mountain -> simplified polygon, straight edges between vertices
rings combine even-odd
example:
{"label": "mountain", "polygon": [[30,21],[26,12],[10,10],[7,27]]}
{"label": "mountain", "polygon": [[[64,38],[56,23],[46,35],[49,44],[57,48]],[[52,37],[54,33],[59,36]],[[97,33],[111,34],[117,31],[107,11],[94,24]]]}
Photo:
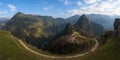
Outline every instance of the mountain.
{"label": "mountain", "polygon": [[75,27],[79,30],[87,31],[96,35],[100,35],[104,33],[105,31],[103,27],[101,25],[90,20],[88,18],[86,15],[82,15],[79,19],[77,23],[76,22]]}
{"label": "mountain", "polygon": [[104,28],[100,25],[89,20],[85,14],[81,16],[76,23],[76,24],[73,25],[70,23],[67,24],[63,31],[57,34],[48,42],[47,43],[46,45],[45,43],[42,49],[46,51],[48,51],[55,54],[66,54],[77,53],[81,51],[83,51],[89,48],[94,45],[94,40],[95,38],[93,34],[97,35],[105,33],[104,32]]}
{"label": "mountain", "polygon": [[44,16],[36,15],[26,14],[19,12],[17,13],[8,21],[4,27],[5,30],[11,31],[11,33],[15,36],[24,40],[28,43],[38,47],[39,48],[40,48],[43,42],[48,40],[54,36],[56,34],[62,31],[64,27],[66,24],[63,19],[58,18],[56,19],[50,16]]}
{"label": "mountain", "polygon": [[73,16],[72,16],[68,18],[66,18],[66,21],[69,23],[73,24],[77,23],[78,20],[80,16],[79,15],[75,15]]}
{"label": "mountain", "polygon": [[2,28],[9,19],[4,17],[0,17],[0,29],[2,29]]}
{"label": "mountain", "polygon": [[[120,16],[112,16],[99,14],[88,14],[87,16],[89,20],[99,24],[103,26],[105,29],[106,30],[112,30],[113,28],[113,26],[112,26],[115,18],[118,17],[120,17]],[[80,15],[75,15],[69,18],[67,18],[69,22],[70,20],[72,24],[75,24],[78,20]],[[76,21],[76,19],[77,19],[77,20]]]}
{"label": "mountain", "polygon": [[5,17],[0,17],[0,21],[6,21],[10,19]]}
{"label": "mountain", "polygon": [[8,20],[0,20],[0,29],[2,29],[2,28],[5,24],[7,21]]}
{"label": "mountain", "polygon": [[[21,39],[26,41],[28,43],[32,45],[37,47],[38,48],[42,48],[45,43],[46,42],[50,40],[59,33],[64,30],[68,30],[66,29],[64,29],[68,22],[69,22],[71,21],[61,18],[54,18],[50,16],[44,16],[38,15],[26,14],[19,12],[17,13],[7,22],[3,28],[4,29],[9,31],[15,36]],[[83,31],[85,27],[85,31],[93,31],[89,33],[92,33],[96,35],[101,35],[103,32],[103,28],[99,24],[92,22],[89,24],[89,20],[85,18],[85,19],[82,20],[81,18],[76,24],[77,26],[78,22],[82,25],[82,27]],[[73,26],[74,23],[71,22]],[[78,17],[77,14],[76,17]],[[74,17],[73,21],[75,19]],[[75,26],[74,26],[75,28],[77,27]],[[72,22],[72,19],[71,20]],[[88,27],[90,28],[87,28]],[[97,30],[98,29],[100,30]]]}
{"label": "mountain", "polygon": [[113,17],[108,15],[96,14],[90,14],[88,15],[87,15],[90,20],[96,22],[94,23],[99,23],[100,24],[107,30],[109,30],[113,28],[113,25],[112,27],[115,17],[113,15]]}
{"label": "mountain", "polygon": [[77,31],[77,29],[73,26],[71,25],[73,24],[68,23],[63,31],[55,36],[54,38],[50,40],[51,41],[47,43],[44,47],[43,49],[42,47],[43,50],[48,51],[51,53],[56,54],[69,54],[76,53],[86,50],[90,48],[94,45],[94,36],[91,34],[87,32],[83,31]]}

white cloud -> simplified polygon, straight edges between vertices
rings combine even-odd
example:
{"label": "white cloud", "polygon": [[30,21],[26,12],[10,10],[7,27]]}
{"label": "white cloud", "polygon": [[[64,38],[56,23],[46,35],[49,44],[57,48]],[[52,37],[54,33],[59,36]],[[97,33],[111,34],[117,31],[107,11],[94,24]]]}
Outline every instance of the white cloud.
{"label": "white cloud", "polygon": [[64,3],[65,5],[69,5],[70,4],[68,0],[65,0]]}
{"label": "white cloud", "polygon": [[46,11],[54,9],[55,6],[51,5],[44,7],[43,10]]}
{"label": "white cloud", "polygon": [[14,5],[10,4],[9,3],[8,7],[10,10],[11,11],[16,11],[16,7]]}
{"label": "white cloud", "polygon": [[78,15],[85,14],[94,14],[92,13],[96,14],[100,14],[111,15],[120,15],[120,5],[119,7],[120,1],[118,0],[113,0],[115,1],[111,0],[106,0],[108,1],[98,2],[88,5],[80,7],[77,9],[72,9],[67,12],[69,16],[75,15],[78,14]]}
{"label": "white cloud", "polygon": [[91,4],[97,2],[97,0],[85,0],[83,1],[87,4]]}
{"label": "white cloud", "polygon": [[63,2],[64,5],[68,5],[72,4],[74,0],[60,0],[58,1]]}
{"label": "white cloud", "polygon": [[51,8],[45,7],[43,9],[45,10],[43,11],[47,11]]}
{"label": "white cloud", "polygon": [[81,1],[78,1],[77,4],[78,6],[82,5]]}

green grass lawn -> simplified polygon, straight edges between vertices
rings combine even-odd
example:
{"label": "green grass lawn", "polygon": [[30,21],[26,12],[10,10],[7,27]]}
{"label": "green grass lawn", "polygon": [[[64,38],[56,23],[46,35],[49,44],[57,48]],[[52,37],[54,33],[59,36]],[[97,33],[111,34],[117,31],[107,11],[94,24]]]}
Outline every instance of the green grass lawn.
{"label": "green grass lawn", "polygon": [[0,60],[120,60],[120,46],[116,40],[117,39],[111,38],[109,39],[108,42],[96,51],[90,53],[90,54],[80,57],[67,59],[68,58],[60,58],[62,59],[54,58],[48,58],[40,56],[38,56],[30,52],[22,47],[18,42],[16,38],[12,37],[12,35],[8,32],[4,31],[0,31]]}

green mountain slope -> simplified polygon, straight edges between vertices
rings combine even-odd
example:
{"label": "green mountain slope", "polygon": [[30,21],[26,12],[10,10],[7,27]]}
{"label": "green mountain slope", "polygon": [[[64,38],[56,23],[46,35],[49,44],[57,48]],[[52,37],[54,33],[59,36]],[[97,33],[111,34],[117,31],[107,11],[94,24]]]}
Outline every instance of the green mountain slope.
{"label": "green mountain slope", "polygon": [[4,31],[0,31],[0,60],[37,60],[38,58],[33,54],[24,49],[18,42],[16,38],[12,37],[12,35],[8,32]]}
{"label": "green mountain slope", "polygon": [[62,31],[64,27],[64,26],[67,24],[63,22],[64,20],[59,18],[59,20],[57,17],[57,19],[50,16],[44,16],[36,15],[26,14],[19,12],[17,13],[8,21],[4,27],[4,29],[9,31],[15,36],[22,39],[26,40],[26,42],[35,46],[39,48],[41,48],[41,46],[43,43],[43,42],[48,40],[56,34]]}

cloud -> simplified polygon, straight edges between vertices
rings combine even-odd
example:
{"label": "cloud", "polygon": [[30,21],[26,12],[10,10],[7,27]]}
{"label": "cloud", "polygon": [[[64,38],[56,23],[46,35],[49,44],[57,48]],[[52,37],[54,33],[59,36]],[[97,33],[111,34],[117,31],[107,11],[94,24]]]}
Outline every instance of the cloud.
{"label": "cloud", "polygon": [[66,0],[65,0],[64,4],[67,5],[69,5],[69,2]]}
{"label": "cloud", "polygon": [[16,11],[16,7],[14,5],[10,4],[9,3],[8,7],[10,10],[11,11]]}
{"label": "cloud", "polygon": [[81,1],[78,1],[77,4],[78,6],[82,5]]}
{"label": "cloud", "polygon": [[58,1],[63,2],[64,5],[69,5],[74,2],[71,0],[60,0]]}
{"label": "cloud", "polygon": [[50,5],[45,7],[44,6],[43,10],[46,11],[54,9],[55,6],[54,5]]}
{"label": "cloud", "polygon": [[91,4],[97,2],[97,0],[85,0],[83,1],[87,4]]}
{"label": "cloud", "polygon": [[45,10],[43,11],[47,11],[51,8],[45,7],[43,9]]}
{"label": "cloud", "polygon": [[76,9],[72,9],[67,11],[67,14],[70,16],[78,14],[78,15],[85,14],[94,14],[92,13],[97,14],[111,15],[120,15],[120,5],[119,7],[120,1],[118,0],[113,0],[115,1],[111,0],[107,0],[107,1],[98,2],[88,5],[86,3],[86,6],[82,6]]}

